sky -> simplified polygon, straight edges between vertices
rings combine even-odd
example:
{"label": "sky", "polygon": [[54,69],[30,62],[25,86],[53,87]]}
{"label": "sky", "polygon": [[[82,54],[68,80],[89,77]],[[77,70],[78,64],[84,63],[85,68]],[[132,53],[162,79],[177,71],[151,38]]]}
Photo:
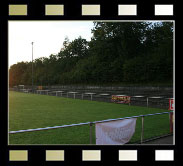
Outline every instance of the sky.
{"label": "sky", "polygon": [[32,61],[32,46],[31,42],[34,42],[33,47],[33,58],[35,59],[41,57],[48,57],[52,54],[57,54],[63,46],[63,42],[66,36],[67,37],[68,37],[70,41],[74,40],[80,36],[88,41],[90,41],[92,36],[91,30],[93,27],[93,22],[91,21],[9,21],[9,25],[8,32],[9,30],[8,39],[9,54],[8,52],[9,59],[9,67],[14,64],[24,61]]}

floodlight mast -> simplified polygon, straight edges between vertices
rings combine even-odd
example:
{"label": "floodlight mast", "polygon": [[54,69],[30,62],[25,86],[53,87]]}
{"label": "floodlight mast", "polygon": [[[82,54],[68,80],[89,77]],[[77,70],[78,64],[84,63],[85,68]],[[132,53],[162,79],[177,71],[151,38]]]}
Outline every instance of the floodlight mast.
{"label": "floodlight mast", "polygon": [[33,80],[34,82],[33,75],[33,46],[34,42],[30,43],[32,44],[32,94],[33,92]]}

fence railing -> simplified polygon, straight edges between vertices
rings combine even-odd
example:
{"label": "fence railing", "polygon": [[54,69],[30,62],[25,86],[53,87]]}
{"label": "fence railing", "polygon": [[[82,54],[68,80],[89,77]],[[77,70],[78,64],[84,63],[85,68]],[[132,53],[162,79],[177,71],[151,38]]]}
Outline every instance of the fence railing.
{"label": "fence railing", "polygon": [[[101,101],[107,102],[111,102],[112,96],[112,94],[104,94],[89,92],[91,93],[80,92],[62,91],[41,90],[36,90],[32,92],[31,89],[20,89],[18,90],[14,89],[14,91],[22,92],[26,93],[30,93],[46,95],[50,95],[60,97],[64,97],[76,99],[80,99],[84,100],[84,99],[88,100]],[[159,108],[168,109],[169,105],[169,99],[173,97],[153,96],[130,96],[131,98],[129,103],[127,104],[132,105],[143,106],[148,107],[152,107]],[[124,94],[123,96],[125,96]]]}
{"label": "fence railing", "polygon": [[80,123],[67,125],[56,126],[50,127],[40,128],[32,129],[22,130],[14,131],[10,131],[9,134],[13,134],[29,132],[40,131],[54,129],[70,127],[86,125],[89,125],[90,130],[89,132],[90,140],[90,144],[92,144],[92,128],[93,124],[107,122],[120,120],[136,118],[141,118],[142,123],[141,124],[141,141],[139,142],[143,143],[144,139],[144,119],[145,117],[158,115],[169,114],[174,111],[168,111],[170,112],[165,112],[150,114],[134,116],[121,118],[111,119],[104,120],[91,122]]}

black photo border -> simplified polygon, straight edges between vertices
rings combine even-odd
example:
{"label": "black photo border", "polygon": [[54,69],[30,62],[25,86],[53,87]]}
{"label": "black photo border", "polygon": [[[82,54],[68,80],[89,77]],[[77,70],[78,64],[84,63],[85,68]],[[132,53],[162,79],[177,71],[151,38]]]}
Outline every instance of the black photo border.
{"label": "black photo border", "polygon": [[[1,17],[0,20],[0,74],[1,86],[0,94],[1,92],[0,105],[0,124],[1,128],[0,137],[0,165],[9,166],[16,166],[20,165],[31,166],[36,165],[45,166],[58,165],[69,166],[73,165],[84,166],[103,165],[101,166],[110,165],[114,166],[125,165],[133,165],[144,166],[149,165],[160,166],[164,165],[165,166],[180,165],[183,161],[183,154],[182,141],[183,137],[182,110],[175,112],[175,145],[142,145],[108,146],[84,145],[35,145],[37,146],[29,145],[8,145],[8,21],[15,20],[162,20],[175,21],[176,26],[176,5],[175,0],[113,0],[109,1],[105,0],[8,0],[5,2],[1,1],[0,10]],[[28,4],[28,16],[8,16],[8,4]],[[44,16],[44,4],[64,4],[64,16]],[[65,160],[62,162],[46,162],[45,157],[45,151],[50,149],[59,150],[65,150]],[[101,8],[101,16],[81,16],[81,4],[100,4]],[[29,160],[26,162],[9,162],[9,150],[29,150]],[[170,4],[174,5],[174,12],[173,16],[155,16],[154,11],[154,4]],[[118,4],[137,4],[137,16],[118,16]],[[118,161],[118,150],[138,150],[138,161],[127,161],[129,162]],[[82,161],[82,150],[101,150],[101,161],[95,161],[91,162]],[[155,150],[174,150],[174,161],[155,161]],[[180,108],[177,103],[175,107]]]}

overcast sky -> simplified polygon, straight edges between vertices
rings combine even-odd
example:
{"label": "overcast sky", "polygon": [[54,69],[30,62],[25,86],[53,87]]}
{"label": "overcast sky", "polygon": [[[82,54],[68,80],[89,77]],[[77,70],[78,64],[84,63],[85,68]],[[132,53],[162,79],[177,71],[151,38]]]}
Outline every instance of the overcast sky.
{"label": "overcast sky", "polygon": [[31,61],[32,59],[32,47],[31,42],[34,42],[34,59],[41,57],[49,57],[49,55],[53,54],[57,54],[63,46],[63,42],[66,36],[68,37],[70,41],[74,40],[80,36],[88,41],[90,41],[91,37],[92,37],[91,30],[93,27],[93,22],[91,21],[9,21],[9,68],[12,64],[16,64],[17,62],[26,61]]}

